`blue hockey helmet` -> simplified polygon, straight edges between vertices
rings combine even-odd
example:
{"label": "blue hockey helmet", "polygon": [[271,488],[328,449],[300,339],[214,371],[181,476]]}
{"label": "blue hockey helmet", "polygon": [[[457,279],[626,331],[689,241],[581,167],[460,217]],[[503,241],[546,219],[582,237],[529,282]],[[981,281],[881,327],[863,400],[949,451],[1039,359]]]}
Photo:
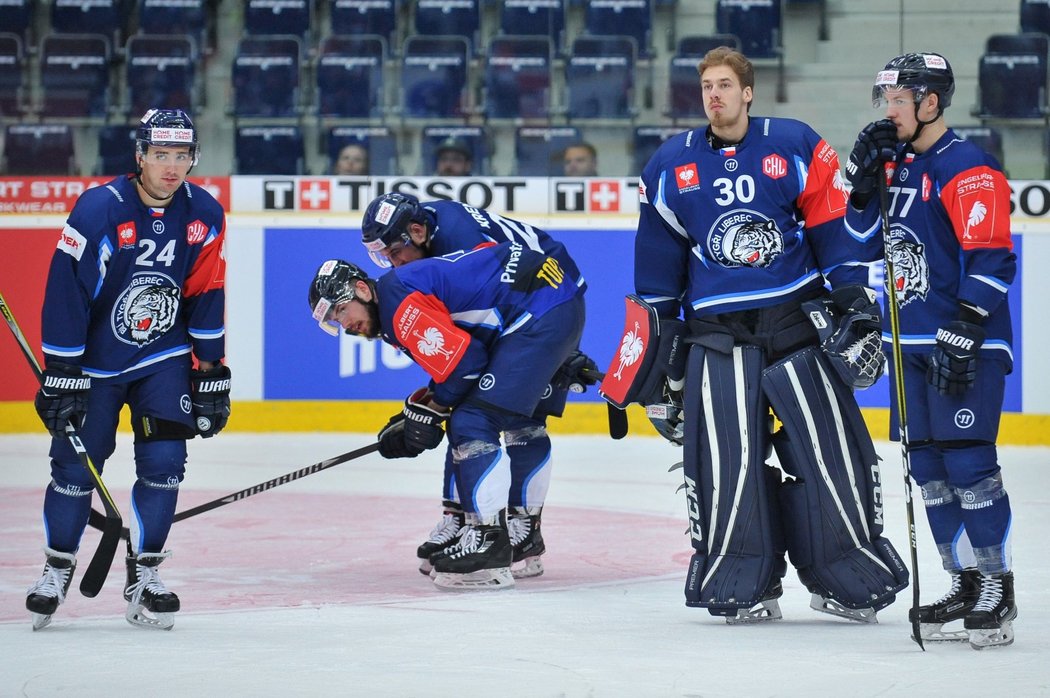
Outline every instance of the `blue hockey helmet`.
{"label": "blue hockey helmet", "polygon": [[355,281],[364,281],[372,288],[374,297],[374,283],[362,269],[351,263],[341,260],[334,259],[325,261],[319,268],[310,286],[308,300],[313,317],[322,330],[334,336],[338,335],[341,328],[334,318],[334,309],[340,303],[356,299]]}
{"label": "blue hockey helmet", "polygon": [[939,96],[939,107],[941,111],[950,106],[955,89],[954,75],[950,65],[945,57],[936,53],[908,53],[899,56],[888,62],[883,70],[878,73],[872,91],[872,99],[874,107],[880,107],[884,89],[909,89],[913,91],[916,103],[921,102],[930,92]]}
{"label": "blue hockey helmet", "polygon": [[187,146],[192,160],[191,165],[195,166],[198,162],[199,154],[199,145],[197,132],[189,115],[181,109],[150,109],[143,115],[137,128],[136,141],[136,154],[145,155],[150,146]]}
{"label": "blue hockey helmet", "polygon": [[423,207],[416,196],[407,193],[391,192],[375,198],[367,207],[362,220],[362,241],[373,260],[381,267],[389,267],[390,263],[380,252],[398,242],[408,245],[413,244],[408,229],[409,224],[414,222],[426,225],[427,220]]}

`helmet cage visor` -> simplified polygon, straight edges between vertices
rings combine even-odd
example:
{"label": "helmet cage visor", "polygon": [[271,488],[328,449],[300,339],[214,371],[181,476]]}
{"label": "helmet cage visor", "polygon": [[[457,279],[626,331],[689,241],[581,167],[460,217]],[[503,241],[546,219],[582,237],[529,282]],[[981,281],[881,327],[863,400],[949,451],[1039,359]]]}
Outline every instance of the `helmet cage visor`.
{"label": "helmet cage visor", "polygon": [[325,276],[333,277],[326,280],[321,289],[316,280],[312,295],[317,295],[317,300],[313,302],[312,316],[322,330],[333,336],[338,336],[343,328],[336,318],[337,307],[342,303],[355,299],[354,280],[359,277],[353,276],[338,278],[345,270],[338,268],[338,260],[331,260],[323,265],[318,273],[318,280]]}

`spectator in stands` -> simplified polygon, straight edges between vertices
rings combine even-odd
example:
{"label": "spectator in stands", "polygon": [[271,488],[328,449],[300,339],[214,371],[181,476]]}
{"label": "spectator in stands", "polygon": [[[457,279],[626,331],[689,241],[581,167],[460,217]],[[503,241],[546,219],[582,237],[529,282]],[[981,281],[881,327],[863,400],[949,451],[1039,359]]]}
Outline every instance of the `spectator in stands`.
{"label": "spectator in stands", "polygon": [[348,144],[340,150],[332,168],[332,175],[369,175],[369,153],[366,147],[360,144]]}
{"label": "spectator in stands", "polygon": [[448,177],[461,176],[469,176],[472,170],[473,162],[473,152],[467,143],[462,140],[450,137],[441,142],[436,151],[436,158],[435,175]]}
{"label": "spectator in stands", "polygon": [[587,176],[597,176],[597,153],[595,147],[589,143],[581,141],[566,147],[563,157],[564,167],[564,175],[576,177]]}

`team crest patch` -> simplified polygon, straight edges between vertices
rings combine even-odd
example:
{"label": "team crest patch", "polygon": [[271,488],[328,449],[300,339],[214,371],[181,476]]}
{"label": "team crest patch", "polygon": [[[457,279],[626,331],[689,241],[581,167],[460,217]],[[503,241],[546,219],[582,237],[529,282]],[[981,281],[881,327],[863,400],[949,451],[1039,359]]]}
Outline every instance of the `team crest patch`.
{"label": "team crest patch", "polygon": [[194,221],[187,226],[187,243],[191,245],[197,244],[205,240],[208,232],[208,226],[198,219]]}
{"label": "team crest patch", "polygon": [[753,211],[745,210],[737,210],[721,216],[708,235],[707,248],[710,258],[729,268],[747,266],[745,267],[763,268],[768,266],[785,250],[785,241],[775,222]]}
{"label": "team crest patch", "polygon": [[698,170],[695,163],[690,163],[675,168],[675,177],[679,192],[683,193],[696,190],[700,187],[700,180]]}
{"label": "team crest patch", "polygon": [[134,275],[128,287],[121,293],[114,305],[111,318],[112,330],[117,339],[124,343],[136,346],[143,346],[157,339],[173,327],[178,317],[181,301],[180,290],[171,278],[163,274],[148,272]]}
{"label": "team crest patch", "polygon": [[134,248],[137,241],[137,236],[136,225],[134,221],[128,221],[117,226],[116,231],[118,243],[118,248],[122,249],[127,248]]}
{"label": "team crest patch", "polygon": [[[893,277],[892,282],[899,307],[903,308],[914,300],[925,301],[930,288],[930,276],[929,265],[925,255],[925,248],[911,231],[898,228],[894,228],[891,234],[890,257],[893,267]],[[887,285],[892,280],[887,276]]]}

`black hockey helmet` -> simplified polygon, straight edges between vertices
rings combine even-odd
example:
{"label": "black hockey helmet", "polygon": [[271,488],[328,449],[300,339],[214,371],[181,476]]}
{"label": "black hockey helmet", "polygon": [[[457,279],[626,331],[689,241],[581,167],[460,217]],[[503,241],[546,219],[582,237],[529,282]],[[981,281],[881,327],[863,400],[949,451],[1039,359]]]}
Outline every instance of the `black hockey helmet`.
{"label": "black hockey helmet", "polygon": [[136,154],[145,156],[149,146],[188,146],[191,159],[191,166],[198,164],[199,152],[199,144],[197,132],[189,115],[181,109],[150,109],[142,117],[138,126],[136,136]]}
{"label": "black hockey helmet", "polygon": [[426,225],[427,221],[424,210],[417,197],[409,193],[391,192],[375,198],[367,207],[362,220],[362,241],[373,260],[381,267],[389,267],[390,264],[380,252],[398,242],[408,245],[413,244],[408,229],[409,223],[414,222]]}
{"label": "black hockey helmet", "polygon": [[357,280],[366,282],[372,288],[374,297],[374,283],[365,272],[355,265],[346,261],[333,259],[325,261],[319,268],[310,286],[308,300],[313,317],[324,331],[336,337],[342,328],[333,318],[333,309],[340,303],[355,299],[356,295],[354,285]]}
{"label": "black hockey helmet", "polygon": [[934,53],[908,53],[899,56],[888,62],[883,70],[878,73],[872,91],[872,99],[874,107],[879,107],[885,89],[913,89],[916,104],[920,103],[930,92],[939,95],[939,107],[941,111],[950,106],[955,89],[954,75],[950,65],[944,56]]}

